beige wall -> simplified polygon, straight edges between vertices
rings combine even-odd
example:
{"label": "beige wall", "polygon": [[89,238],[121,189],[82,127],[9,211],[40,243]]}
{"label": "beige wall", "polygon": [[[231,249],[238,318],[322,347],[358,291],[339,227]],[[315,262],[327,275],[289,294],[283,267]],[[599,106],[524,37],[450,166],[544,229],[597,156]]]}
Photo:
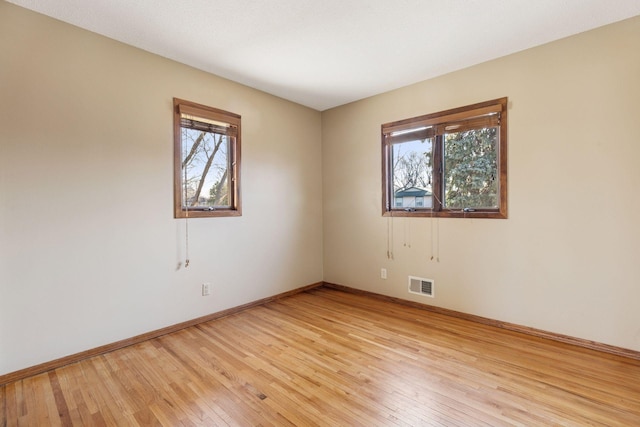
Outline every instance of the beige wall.
{"label": "beige wall", "polygon": [[[322,118],[323,143],[324,277],[326,281],[599,342],[640,350],[640,141],[640,17],[636,18],[324,112]],[[423,219],[388,219],[381,217],[380,124],[496,98],[509,96],[509,220]],[[408,274],[435,279],[435,299],[408,294],[407,285]],[[395,260],[387,259],[387,226],[392,226]],[[431,261],[433,228],[434,250],[441,262]],[[380,279],[380,268],[388,269],[388,280]]]}
{"label": "beige wall", "polygon": [[[0,375],[303,286],[322,280],[321,129],[320,113],[116,42],[0,1]],[[179,97],[241,114],[242,118],[242,161],[243,217],[190,220],[190,268],[177,270],[177,263],[184,259],[185,221],[173,219],[172,196],[172,97]],[[204,281],[212,283],[212,296],[202,298],[199,288]]]}
{"label": "beige wall", "polygon": [[[639,141],[636,131],[640,110],[640,17],[331,110],[319,113],[36,14],[0,1],[0,375],[323,280],[640,351],[640,255]],[[504,96],[509,96],[509,220],[420,219],[384,219],[380,211],[380,124],[387,122]],[[191,220],[190,268],[175,269],[184,258],[185,221],[172,218],[172,132],[171,99],[176,96],[243,115],[243,217]],[[406,292],[408,274],[435,279],[435,299],[424,299]],[[388,226],[392,228],[395,260],[386,259]],[[212,297],[200,297],[200,284],[212,282]],[[380,280],[380,267],[388,269],[388,280]]]}

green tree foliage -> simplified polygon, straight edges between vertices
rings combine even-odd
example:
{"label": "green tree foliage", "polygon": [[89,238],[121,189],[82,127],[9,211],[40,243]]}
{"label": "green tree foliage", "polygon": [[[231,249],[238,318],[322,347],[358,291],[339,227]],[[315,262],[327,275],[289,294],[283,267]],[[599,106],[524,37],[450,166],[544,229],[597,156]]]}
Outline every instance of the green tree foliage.
{"label": "green tree foliage", "polygon": [[497,176],[498,140],[497,127],[444,134],[444,177],[445,192],[444,201],[446,207],[452,209],[475,208],[498,208],[498,181]]}

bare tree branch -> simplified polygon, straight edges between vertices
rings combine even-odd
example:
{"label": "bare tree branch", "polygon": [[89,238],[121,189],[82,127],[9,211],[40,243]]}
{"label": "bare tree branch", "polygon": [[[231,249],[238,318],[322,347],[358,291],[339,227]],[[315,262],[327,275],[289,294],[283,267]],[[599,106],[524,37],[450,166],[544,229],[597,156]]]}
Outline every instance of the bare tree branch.
{"label": "bare tree branch", "polygon": [[214,187],[212,196],[213,195],[214,199],[212,203],[213,206],[217,206],[222,198],[223,194],[222,193],[222,188],[226,183],[229,168],[226,168],[222,176],[219,181],[218,181]]}
{"label": "bare tree branch", "polygon": [[187,155],[182,163],[182,168],[183,170],[186,166],[191,160],[195,155],[197,152],[198,148],[203,140],[206,133],[206,132],[202,131],[192,146],[190,151],[188,155]]}
{"label": "bare tree branch", "polygon": [[218,138],[215,144],[212,154],[208,158],[201,176],[193,199],[192,206],[196,205],[198,201],[207,175],[215,157],[223,141],[224,134],[217,134]]}

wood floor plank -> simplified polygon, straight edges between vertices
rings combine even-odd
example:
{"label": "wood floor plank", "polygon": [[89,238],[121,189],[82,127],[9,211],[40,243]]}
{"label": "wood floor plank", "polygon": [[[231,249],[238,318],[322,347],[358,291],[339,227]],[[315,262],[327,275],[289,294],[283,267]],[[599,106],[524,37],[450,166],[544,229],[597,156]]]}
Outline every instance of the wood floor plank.
{"label": "wood floor plank", "polygon": [[625,426],[640,425],[640,361],[590,350],[369,297],[326,288],[317,288],[147,341],[0,387],[0,427],[24,425],[239,426],[510,426],[514,425]]}

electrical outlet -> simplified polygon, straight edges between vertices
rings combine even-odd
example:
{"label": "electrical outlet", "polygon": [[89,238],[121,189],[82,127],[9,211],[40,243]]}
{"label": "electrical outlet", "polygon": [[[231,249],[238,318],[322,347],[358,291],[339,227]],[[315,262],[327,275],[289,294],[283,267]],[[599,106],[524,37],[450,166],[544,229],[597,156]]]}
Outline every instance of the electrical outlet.
{"label": "electrical outlet", "polygon": [[202,286],[202,296],[206,296],[210,295],[210,283],[203,283]]}
{"label": "electrical outlet", "polygon": [[385,268],[381,268],[380,278],[381,277],[383,279],[387,279],[387,270]]}

